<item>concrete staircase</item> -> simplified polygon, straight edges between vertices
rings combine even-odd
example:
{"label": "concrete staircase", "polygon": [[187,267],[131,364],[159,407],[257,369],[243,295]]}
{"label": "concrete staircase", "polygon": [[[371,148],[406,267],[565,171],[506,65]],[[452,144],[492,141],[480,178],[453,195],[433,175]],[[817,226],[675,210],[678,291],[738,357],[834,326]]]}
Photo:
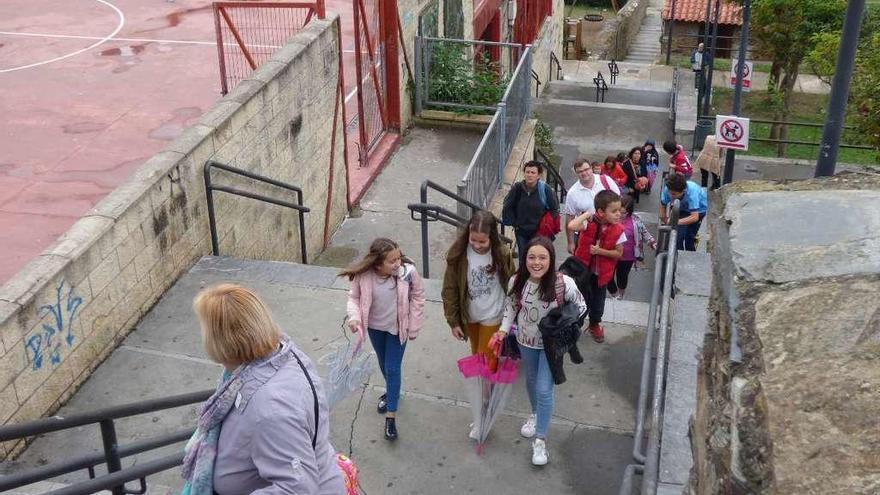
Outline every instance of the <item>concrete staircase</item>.
{"label": "concrete staircase", "polygon": [[661,12],[662,8],[662,0],[650,0],[646,13],[635,41],[630,46],[624,62],[651,64],[655,63],[660,54],[660,41],[662,30]]}

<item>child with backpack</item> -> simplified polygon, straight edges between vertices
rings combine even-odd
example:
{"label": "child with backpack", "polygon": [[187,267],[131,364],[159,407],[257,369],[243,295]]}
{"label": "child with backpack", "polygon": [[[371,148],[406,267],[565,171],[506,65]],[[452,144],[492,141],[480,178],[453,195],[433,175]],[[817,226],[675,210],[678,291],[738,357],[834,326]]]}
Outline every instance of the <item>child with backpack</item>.
{"label": "child with backpack", "polygon": [[643,261],[644,253],[644,245],[648,244],[652,249],[656,249],[656,241],[638,215],[634,213],[634,202],[632,198],[624,197],[622,203],[625,214],[621,222],[626,239],[623,245],[623,254],[616,264],[614,276],[608,284],[608,291],[611,296],[617,299],[623,299],[628,283],[628,277],[635,263]]}
{"label": "child with backpack", "polygon": [[546,437],[554,404],[554,383],[552,373],[543,346],[539,323],[552,309],[567,303],[576,304],[581,314],[587,309],[584,300],[572,279],[556,270],[555,250],[551,241],[545,237],[535,237],[528,244],[524,253],[520,258],[517,273],[511,278],[501,326],[493,339],[503,341],[513,325],[517,325],[516,338],[522,358],[522,365],[526,373],[526,384],[532,413],[519,431],[524,438],[535,438],[533,445],[532,463],[537,466],[546,465],[549,459],[546,443]]}
{"label": "child with backpack", "polygon": [[425,297],[423,281],[411,260],[402,254],[397,243],[387,238],[377,238],[371,244],[368,252],[361,260],[338,274],[348,278],[351,282],[347,304],[348,324],[352,332],[356,332],[362,337],[366,329],[379,362],[379,366],[386,383],[386,393],[381,396],[377,405],[377,411],[385,416],[384,436],[389,442],[397,439],[396,415],[401,387],[401,365],[407,342],[416,339],[423,323],[423,311]]}
{"label": "child with backpack", "polygon": [[584,213],[570,222],[568,227],[572,230],[582,230],[574,256],[590,269],[590,278],[587,304],[589,308],[589,331],[594,341],[598,343],[604,342],[604,330],[601,324],[604,309],[606,290],[613,277],[616,264],[623,254],[623,245],[627,238],[621,223],[623,209],[620,195],[606,190],[598,193],[594,198],[595,214]]}
{"label": "child with backpack", "polygon": [[688,181],[693,173],[693,167],[683,147],[674,141],[666,141],[663,145],[664,151],[670,156],[669,161],[670,172],[680,174],[684,176]]}
{"label": "child with backpack", "polygon": [[[521,256],[529,240],[537,235],[543,224],[558,222],[559,214],[559,204],[551,189],[541,178],[543,171],[543,163],[536,161],[527,161],[523,167],[523,180],[514,184],[510,189],[503,202],[502,220],[505,225],[513,226],[515,231],[518,252]],[[557,224],[552,235],[560,230]]]}

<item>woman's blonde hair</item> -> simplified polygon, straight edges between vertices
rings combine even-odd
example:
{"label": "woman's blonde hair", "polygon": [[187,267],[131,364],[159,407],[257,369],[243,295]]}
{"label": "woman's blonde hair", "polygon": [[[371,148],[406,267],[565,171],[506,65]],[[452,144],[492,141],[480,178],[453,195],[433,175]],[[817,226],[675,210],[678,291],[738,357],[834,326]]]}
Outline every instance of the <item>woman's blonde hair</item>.
{"label": "woman's blonde hair", "polygon": [[194,299],[193,308],[200,321],[204,346],[207,353],[214,361],[224,364],[242,364],[267,357],[278,348],[280,340],[280,331],[272,318],[268,308],[254,291],[236,284],[226,283],[202,290]]}

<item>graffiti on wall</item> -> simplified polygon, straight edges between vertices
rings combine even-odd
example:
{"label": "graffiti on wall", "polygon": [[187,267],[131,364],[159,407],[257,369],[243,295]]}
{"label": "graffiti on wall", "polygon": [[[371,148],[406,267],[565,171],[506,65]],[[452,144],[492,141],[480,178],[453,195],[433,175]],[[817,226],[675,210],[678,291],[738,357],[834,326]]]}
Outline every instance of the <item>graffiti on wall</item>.
{"label": "graffiti on wall", "polygon": [[81,297],[75,296],[72,286],[68,286],[64,295],[66,283],[62,280],[56,289],[56,299],[54,304],[45,304],[39,307],[38,314],[41,320],[41,328],[24,340],[26,356],[32,370],[39,370],[46,364],[46,360],[54,367],[62,362],[62,349],[72,347],[75,340],[73,325],[77,311],[83,302]]}

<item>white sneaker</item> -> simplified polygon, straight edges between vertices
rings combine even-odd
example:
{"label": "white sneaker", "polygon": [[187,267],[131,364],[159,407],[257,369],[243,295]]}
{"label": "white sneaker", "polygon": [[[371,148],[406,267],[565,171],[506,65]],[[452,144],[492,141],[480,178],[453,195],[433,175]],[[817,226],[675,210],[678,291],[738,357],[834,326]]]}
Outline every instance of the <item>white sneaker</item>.
{"label": "white sneaker", "polygon": [[478,428],[475,424],[471,423],[470,427],[471,427],[469,434],[469,438],[476,441],[479,440],[479,433]]}
{"label": "white sneaker", "polygon": [[536,466],[542,466],[547,464],[549,458],[546,446],[545,440],[539,438],[534,440],[533,447],[532,464]]}
{"label": "white sneaker", "polygon": [[521,428],[521,435],[526,438],[531,438],[535,436],[536,432],[536,414],[531,414]]}

